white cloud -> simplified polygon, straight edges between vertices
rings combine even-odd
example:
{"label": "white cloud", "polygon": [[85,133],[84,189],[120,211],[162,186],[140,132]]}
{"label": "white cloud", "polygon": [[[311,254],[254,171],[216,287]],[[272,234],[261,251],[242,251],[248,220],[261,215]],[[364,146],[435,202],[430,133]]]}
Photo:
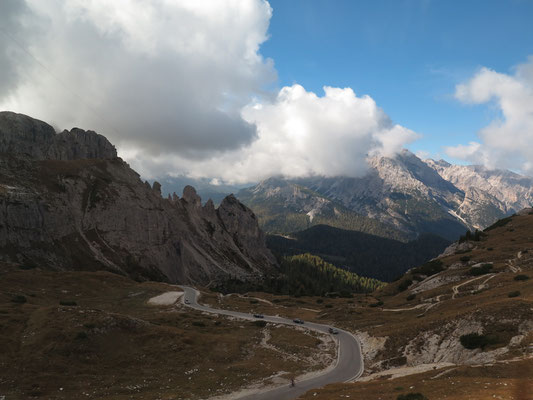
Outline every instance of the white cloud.
{"label": "white cloud", "polygon": [[533,57],[530,57],[527,63],[518,66],[513,75],[503,74],[483,67],[471,80],[456,87],[456,98],[466,104],[480,104],[494,101],[501,112],[501,118],[496,118],[478,133],[482,143],[472,142],[468,145],[462,145],[446,148],[447,154],[453,157],[483,164],[490,168],[504,168],[519,169],[526,173],[533,173],[530,162],[533,158]]}
{"label": "white cloud", "polygon": [[[74,126],[97,130],[107,136],[118,145],[141,148],[151,157],[161,154],[178,154],[184,157],[206,157],[212,153],[249,143],[256,136],[255,128],[240,118],[240,109],[267,84],[276,80],[272,61],[263,59],[258,48],[265,41],[272,11],[265,0],[158,0],[150,1],[128,0],[26,0],[26,6],[19,0],[5,0],[14,5],[8,9],[18,18],[11,18],[10,33],[14,40],[10,42],[11,47],[17,48],[16,42],[26,44],[29,50],[47,69],[20,50],[8,59],[0,54],[0,70],[15,71],[24,79],[10,79],[10,91],[0,92],[0,107],[24,113],[51,122],[64,129]],[[25,41],[28,34],[21,22],[23,14],[33,25],[41,27],[40,35]]]}
{"label": "white cloud", "polygon": [[[211,178],[229,182],[249,182],[272,176],[339,175],[358,176],[366,172],[366,155],[378,153],[390,156],[418,137],[413,131],[392,123],[370,96],[357,97],[350,88],[324,87],[325,94],[320,97],[298,85],[282,88],[277,95],[264,90],[267,85],[275,81],[276,74],[272,60],[265,60],[260,53],[260,46],[267,38],[272,9],[266,0],[68,0],[25,0],[6,0],[5,14],[9,17],[13,49],[22,43],[39,62],[21,50],[7,54],[0,49],[0,70],[11,72],[1,86],[9,90],[0,91],[0,108],[13,110],[50,122],[61,129],[76,126],[97,131],[107,136],[119,148],[119,154],[144,176],[153,177],[169,174]],[[39,28],[30,39],[26,28],[31,25]]]}
{"label": "white cloud", "polygon": [[[379,153],[390,156],[399,151],[405,144],[418,138],[417,134],[401,126],[392,124],[387,116],[369,96],[357,97],[352,89],[325,87],[323,98],[307,91],[300,84],[281,89],[276,99],[271,102],[249,104],[241,112],[246,121],[257,126],[258,138],[249,145],[240,149],[222,154],[209,160],[197,161],[173,159],[159,160],[164,164],[175,166],[175,170],[182,171],[187,168],[187,174],[194,177],[217,177],[226,182],[238,183],[255,181],[272,176],[296,177],[314,175],[333,176],[337,175],[360,176],[366,172],[368,167],[366,161],[368,155]],[[161,165],[151,165],[131,153],[131,158],[145,171],[162,169]]]}

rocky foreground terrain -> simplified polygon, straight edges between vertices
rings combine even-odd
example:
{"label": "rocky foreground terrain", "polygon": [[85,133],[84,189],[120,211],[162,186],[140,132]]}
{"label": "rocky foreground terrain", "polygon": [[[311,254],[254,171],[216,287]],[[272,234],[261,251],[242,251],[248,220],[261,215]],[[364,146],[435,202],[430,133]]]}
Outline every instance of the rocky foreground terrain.
{"label": "rocky foreground terrain", "polygon": [[117,155],[114,146],[104,137],[94,132],[75,128],[58,134],[50,125],[23,115],[3,111],[0,115],[0,259],[3,261],[62,270],[96,270],[103,269],[139,279],[162,280],[172,282],[204,284],[231,276],[244,280],[257,279],[276,266],[275,260],[265,245],[265,238],[258,226],[254,213],[232,196],[226,197],[216,209],[210,200],[203,206],[193,187],[186,187],[181,198],[175,194],[163,199],[159,183],[149,185]]}

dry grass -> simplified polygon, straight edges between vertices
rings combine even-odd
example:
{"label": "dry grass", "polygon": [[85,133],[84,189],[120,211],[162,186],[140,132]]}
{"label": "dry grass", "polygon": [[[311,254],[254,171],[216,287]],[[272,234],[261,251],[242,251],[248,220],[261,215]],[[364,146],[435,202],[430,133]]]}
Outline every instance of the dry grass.
{"label": "dry grass", "polygon": [[[215,394],[228,393],[282,371],[297,375],[326,365],[310,364],[309,353],[318,352],[316,339],[295,329],[284,329],[261,328],[248,321],[238,321],[201,313],[174,306],[148,306],[146,300],[163,292],[177,289],[169,285],[158,283],[140,283],[106,272],[48,272],[36,270],[23,270],[3,264],[0,268],[0,376],[0,394],[11,400],[32,398],[63,399],[187,399],[206,398]],[[273,342],[291,352],[293,358],[289,360],[279,357],[279,352],[260,346],[265,329],[272,331]],[[26,303],[11,302],[17,296],[24,296]]]}
{"label": "dry grass", "polygon": [[423,393],[428,399],[481,400],[489,399],[522,400],[531,400],[533,392],[533,382],[531,378],[533,371],[533,359],[521,361],[487,366],[449,368],[395,379],[382,379],[377,381],[345,384],[330,385],[318,390],[311,390],[299,399],[327,400],[341,398],[347,398],[371,400],[396,400],[399,394],[416,393]]}

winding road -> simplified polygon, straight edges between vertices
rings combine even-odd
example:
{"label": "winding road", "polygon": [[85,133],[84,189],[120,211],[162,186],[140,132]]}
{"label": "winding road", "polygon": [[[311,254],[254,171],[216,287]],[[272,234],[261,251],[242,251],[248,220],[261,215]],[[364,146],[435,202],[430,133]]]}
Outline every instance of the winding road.
{"label": "winding road", "polygon": [[[295,386],[286,385],[265,391],[259,391],[253,394],[239,397],[240,400],[289,400],[294,399],[312,389],[321,387],[327,384],[352,381],[356,379],[363,373],[364,367],[360,344],[357,338],[350,333],[344,330],[338,329],[339,334],[333,335],[338,344],[338,355],[336,363],[334,367],[317,376],[301,381],[297,381]],[[182,298],[183,304],[197,310],[210,313],[235,317],[248,320],[257,320],[251,314],[226,310],[216,309],[201,305],[197,301],[199,293],[196,289],[185,286],[180,286],[184,291]],[[323,333],[327,333],[330,326],[309,322],[305,322],[303,325],[295,323],[290,319],[274,316],[268,316],[264,315],[264,320],[268,322],[303,327]]]}

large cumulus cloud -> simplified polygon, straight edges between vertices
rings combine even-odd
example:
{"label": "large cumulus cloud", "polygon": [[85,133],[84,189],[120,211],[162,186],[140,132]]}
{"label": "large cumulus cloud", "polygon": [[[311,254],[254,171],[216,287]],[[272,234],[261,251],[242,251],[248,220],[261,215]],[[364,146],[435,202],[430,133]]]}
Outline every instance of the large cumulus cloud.
{"label": "large cumulus cloud", "polygon": [[490,168],[506,168],[517,169],[529,174],[533,173],[533,56],[527,62],[516,67],[513,74],[503,74],[487,68],[480,69],[470,80],[457,86],[455,95],[457,99],[466,104],[474,104],[493,103],[501,114],[478,133],[481,142],[470,142],[469,144],[450,147],[446,149],[447,154],[453,157],[485,165]]}
{"label": "large cumulus cloud", "polygon": [[[213,151],[220,151],[250,142],[255,136],[255,128],[240,118],[240,108],[250,101],[251,97],[276,77],[272,62],[263,58],[258,51],[261,43],[266,40],[271,11],[267,1],[253,0],[153,1],[105,0],[17,0],[12,15],[31,17],[35,25],[42,26],[42,33],[26,45],[31,55],[22,54],[9,60],[0,57],[2,71],[9,71],[14,64],[25,77],[12,92],[0,92],[0,105],[5,109],[12,109],[51,121],[61,127],[78,126],[100,130],[118,144],[141,148],[152,156],[164,153],[174,153],[191,157],[202,157]],[[25,44],[27,35],[21,23],[9,25],[10,37]],[[18,50],[17,43],[10,42],[10,47]]]}
{"label": "large cumulus cloud", "polygon": [[242,113],[244,120],[257,126],[258,137],[249,145],[207,160],[191,161],[175,157],[145,160],[140,151],[129,154],[132,161],[145,171],[170,170],[173,164],[176,171],[184,171],[187,175],[195,177],[215,177],[231,183],[251,182],[272,176],[298,177],[315,175],[330,176],[340,175],[351,176],[362,176],[367,170],[367,157],[378,154],[393,156],[407,143],[416,139],[418,135],[409,129],[393,124],[370,96],[359,97],[349,88],[324,87],[324,96],[320,97],[297,84],[281,89],[275,100],[268,102],[256,102],[243,108]]}
{"label": "large cumulus cloud", "polygon": [[272,9],[266,0],[68,0],[7,0],[1,2],[0,22],[10,31],[2,36],[4,48],[0,50],[0,68],[4,71],[0,89],[0,108],[21,112],[52,123],[60,129],[76,126],[99,131],[115,143],[121,156],[147,178],[170,174],[215,178],[230,182],[251,182],[273,175],[297,176],[312,175],[362,175],[366,170],[366,156],[376,153],[392,155],[418,136],[414,132],[392,123],[370,96],[357,97],[351,89],[326,87],[324,96],[318,96],[298,85],[275,90],[276,74],[272,61],[261,56],[260,45],[267,40]]}

